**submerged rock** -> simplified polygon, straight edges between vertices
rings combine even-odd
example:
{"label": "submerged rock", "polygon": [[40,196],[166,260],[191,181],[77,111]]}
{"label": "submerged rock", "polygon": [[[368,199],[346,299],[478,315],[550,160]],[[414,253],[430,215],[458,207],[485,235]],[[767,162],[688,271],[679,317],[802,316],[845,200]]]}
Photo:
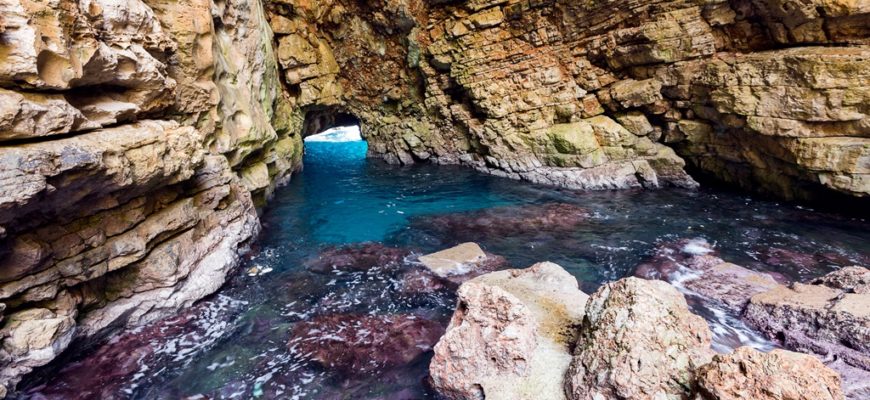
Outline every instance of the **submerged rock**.
{"label": "submerged rock", "polygon": [[231,333],[235,322],[247,303],[224,296],[218,296],[199,303],[174,316],[151,323],[139,329],[116,335],[85,356],[65,365],[58,371],[39,371],[37,381],[42,380],[48,383],[29,387],[19,394],[21,398],[46,399],[109,399],[137,397],[135,388],[161,378],[155,371],[177,368],[189,362]]}
{"label": "submerged rock", "polygon": [[807,284],[795,283],[788,287],[781,286],[769,291],[753,296],[746,308],[743,318],[770,338],[779,340],[788,348],[804,352],[810,352],[843,359],[847,363],[870,371],[870,293],[864,292],[864,279],[868,273],[867,268],[854,267],[847,270],[832,273],[816,280],[817,284]]}
{"label": "submerged rock", "polygon": [[713,354],[710,349],[711,333],[705,321],[700,317],[691,313],[682,294],[665,282],[644,280],[632,277],[606,284],[590,297],[586,307],[586,314],[565,381],[565,388],[568,398],[574,400],[590,400],[623,398],[638,399],[687,398],[691,393],[696,369],[710,360]]}
{"label": "submerged rock", "polygon": [[753,295],[781,286],[774,275],[750,270],[741,266],[729,263],[718,257],[713,247],[703,239],[690,239],[661,245],[649,260],[636,268],[635,275],[648,279],[660,279],[670,282],[688,294],[693,294],[704,300],[715,300],[735,313],[740,313]]}
{"label": "submerged rock", "polygon": [[320,273],[330,273],[334,271],[365,271],[376,267],[389,268],[397,268],[411,252],[405,249],[389,247],[379,243],[370,242],[347,246],[327,248],[320,253],[317,258],[306,261],[305,265],[310,271]]}
{"label": "submerged rock", "polygon": [[571,230],[587,221],[590,213],[585,208],[569,203],[549,203],[551,204],[497,207],[465,213],[454,213],[414,219],[413,223],[421,229],[437,233],[439,237],[448,237],[464,241],[472,241],[484,239],[488,237],[504,237],[538,233],[538,231],[555,232]]}
{"label": "submerged rock", "polygon": [[434,293],[446,289],[446,285],[443,279],[442,279],[427,269],[421,268],[413,268],[403,273],[399,278],[399,289],[400,293],[408,295],[423,293]]}
{"label": "submerged rock", "polygon": [[842,399],[841,380],[838,374],[825,366],[813,356],[781,350],[774,350],[768,353],[763,353],[748,347],[740,347],[730,354],[713,356],[713,361],[701,367],[697,372],[698,399],[733,400],[743,399],[764,400],[833,400]]}
{"label": "submerged rock", "polygon": [[447,399],[563,399],[562,380],[571,358],[569,350],[575,336],[574,327],[582,321],[584,306],[588,296],[579,290],[576,279],[556,264],[544,262],[522,270],[506,270],[486,274],[462,284],[458,292],[459,302],[447,331],[435,347],[435,355],[430,365],[431,384],[438,393]]}
{"label": "submerged rock", "polygon": [[430,351],[445,330],[440,323],[413,315],[382,315],[334,314],[316,317],[310,320],[300,322],[293,328],[288,345],[294,353],[305,354],[324,368],[350,375],[373,373],[408,364],[426,352]]}

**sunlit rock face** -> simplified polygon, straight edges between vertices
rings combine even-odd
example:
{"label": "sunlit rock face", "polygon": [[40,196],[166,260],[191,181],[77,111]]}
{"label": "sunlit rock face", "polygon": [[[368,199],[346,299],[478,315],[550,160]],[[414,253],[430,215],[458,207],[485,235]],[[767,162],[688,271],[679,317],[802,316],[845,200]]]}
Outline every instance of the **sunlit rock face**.
{"label": "sunlit rock face", "polygon": [[337,112],[349,112],[360,118],[372,153],[399,164],[427,160],[444,163],[464,163],[494,174],[569,187],[600,188],[695,186],[695,182],[684,172],[684,162],[693,170],[729,183],[791,199],[852,199],[870,194],[870,127],[868,123],[868,9],[863,2],[772,2],[675,0],[584,2],[553,0],[526,2],[509,0],[444,2],[412,0],[387,0],[373,3],[348,0],[305,2],[273,0],[266,2],[272,28],[276,32],[279,61],[285,81],[301,107],[319,110],[318,124]]}

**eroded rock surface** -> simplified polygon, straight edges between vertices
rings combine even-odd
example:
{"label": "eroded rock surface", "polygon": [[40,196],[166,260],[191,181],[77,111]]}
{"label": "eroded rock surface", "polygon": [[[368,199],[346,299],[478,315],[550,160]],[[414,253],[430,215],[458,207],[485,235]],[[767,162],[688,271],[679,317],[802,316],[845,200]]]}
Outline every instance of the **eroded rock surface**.
{"label": "eroded rock surface", "polygon": [[683,296],[673,287],[663,281],[649,281],[632,277],[604,285],[590,297],[586,307],[586,313],[565,383],[565,388],[568,398],[590,400],[602,398],[610,399],[621,398],[645,399],[662,398],[688,398],[692,392],[697,368],[710,361],[713,353],[710,347],[712,335],[704,319],[690,312]]}
{"label": "eroded rock surface", "polygon": [[299,104],[321,107],[313,124],[324,127],[348,112],[360,118],[373,153],[402,164],[423,160],[465,164],[502,176],[579,188],[694,186],[694,181],[684,171],[684,162],[719,179],[790,198],[831,199],[830,194],[842,194],[836,201],[868,195],[867,63],[868,9],[860,2],[831,2],[817,4],[672,0],[634,2],[621,0],[598,4],[553,0],[535,2],[507,1],[428,2],[399,0],[373,4],[348,0],[299,4],[291,0],[268,1],[271,25],[278,36],[278,55],[286,82],[300,94]]}
{"label": "eroded rock surface", "polygon": [[[260,228],[254,207],[300,163],[302,115],[294,111],[278,80],[278,66],[271,52],[271,35],[261,3],[196,1],[173,3],[152,1],[60,0],[44,2],[5,0],[0,1],[0,156],[0,301],[4,306],[0,336],[0,388],[11,391],[23,374],[48,363],[71,346],[83,345],[125,327],[134,327],[175,312],[218,289],[239,260],[239,253]],[[255,180],[249,171],[266,171]]]}
{"label": "eroded rock surface", "polygon": [[701,367],[697,372],[699,399],[723,400],[734,399],[785,400],[830,400],[843,399],[840,376],[835,372],[827,368],[816,358],[812,356],[777,349],[767,353],[762,353],[748,347],[742,347],[729,354],[714,356],[711,362]]}
{"label": "eroded rock surface", "polygon": [[574,326],[582,321],[587,296],[579,290],[576,279],[556,264],[544,262],[522,270],[504,270],[483,275],[464,283],[458,291],[458,305],[446,333],[435,347],[435,355],[430,365],[431,385],[441,395],[450,399],[563,399],[562,381],[571,359],[569,349],[575,338]]}

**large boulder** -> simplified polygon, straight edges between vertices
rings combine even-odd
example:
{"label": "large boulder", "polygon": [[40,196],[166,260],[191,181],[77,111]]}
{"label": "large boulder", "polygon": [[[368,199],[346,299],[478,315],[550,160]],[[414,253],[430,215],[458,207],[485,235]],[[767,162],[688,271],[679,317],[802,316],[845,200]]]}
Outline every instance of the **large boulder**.
{"label": "large boulder", "polygon": [[861,277],[867,278],[867,268],[853,267],[847,270],[837,271],[817,280],[818,284],[807,284],[795,283],[788,287],[784,286],[753,296],[746,308],[744,318],[752,325],[771,338],[781,340],[786,347],[797,351],[814,353],[837,357],[854,366],[870,371],[870,293],[867,293]]}
{"label": "large boulder", "polygon": [[691,313],[683,296],[673,286],[661,281],[650,281],[632,277],[604,285],[590,297],[586,307],[586,314],[574,352],[574,356],[565,381],[565,388],[568,398],[577,400],[620,399],[650,399],[687,398],[692,392],[695,370],[712,358],[711,333],[705,321],[700,317]]}
{"label": "large boulder", "polygon": [[438,393],[448,399],[562,399],[564,374],[571,360],[570,348],[575,339],[574,326],[581,324],[587,296],[579,290],[577,280],[558,265],[544,261],[524,270],[508,270],[495,272],[478,277],[463,284],[458,291],[458,305],[446,333],[435,347],[435,355],[430,365],[431,385]]}
{"label": "large boulder", "polygon": [[726,400],[751,399],[756,400],[834,400],[843,398],[840,375],[825,366],[816,357],[782,350],[774,350],[768,353],[763,353],[748,347],[740,347],[730,354],[716,355],[711,362],[703,366],[696,372],[698,392],[697,399]]}

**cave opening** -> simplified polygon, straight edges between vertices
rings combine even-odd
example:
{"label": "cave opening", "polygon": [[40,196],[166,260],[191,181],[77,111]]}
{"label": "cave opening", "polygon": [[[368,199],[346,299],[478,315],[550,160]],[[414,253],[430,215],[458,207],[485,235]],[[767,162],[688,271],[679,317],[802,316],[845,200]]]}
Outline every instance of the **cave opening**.
{"label": "cave opening", "polygon": [[352,163],[359,164],[365,161],[368,151],[368,145],[362,134],[362,127],[359,119],[352,114],[331,109],[309,111],[306,115],[303,127],[304,157],[303,162],[307,169]]}

